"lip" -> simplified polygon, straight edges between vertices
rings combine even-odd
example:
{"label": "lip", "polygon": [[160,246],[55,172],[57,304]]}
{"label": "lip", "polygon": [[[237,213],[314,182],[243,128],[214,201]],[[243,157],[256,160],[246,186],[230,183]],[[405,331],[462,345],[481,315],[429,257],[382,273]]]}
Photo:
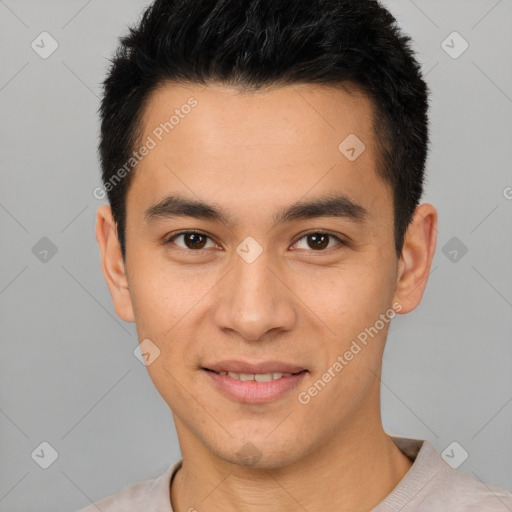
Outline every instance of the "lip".
{"label": "lip", "polygon": [[[291,390],[297,387],[304,378],[308,372],[307,370],[301,371],[290,376],[286,376],[267,382],[258,382],[254,380],[248,381],[243,381],[231,378],[229,375],[220,375],[203,367],[202,370],[211,381],[216,388],[229,398],[238,402],[249,404],[261,404],[270,402],[282,397]],[[267,371],[247,371],[239,373],[267,373]],[[254,365],[249,366],[254,369]],[[294,373],[292,372],[282,372],[285,373]],[[294,368],[289,365],[288,368]],[[281,367],[286,368],[283,364]]]}
{"label": "lip", "polygon": [[217,372],[224,371],[238,373],[246,373],[250,374],[275,372],[286,373],[297,373],[307,369],[303,367],[279,361],[267,361],[256,363],[249,363],[237,360],[224,360],[216,363],[208,364],[203,366],[203,369],[210,370]]}

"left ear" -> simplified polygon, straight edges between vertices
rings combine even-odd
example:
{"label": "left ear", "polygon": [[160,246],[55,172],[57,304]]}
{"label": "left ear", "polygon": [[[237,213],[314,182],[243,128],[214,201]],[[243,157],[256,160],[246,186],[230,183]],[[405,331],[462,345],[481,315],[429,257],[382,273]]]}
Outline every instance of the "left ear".
{"label": "left ear", "polygon": [[402,307],[398,313],[402,314],[407,313],[415,309],[421,301],[428,279],[435,251],[437,239],[437,228],[438,218],[437,211],[434,206],[428,203],[423,203],[416,207],[412,220],[407,229],[403,247],[398,263],[398,274],[394,301],[399,302]]}

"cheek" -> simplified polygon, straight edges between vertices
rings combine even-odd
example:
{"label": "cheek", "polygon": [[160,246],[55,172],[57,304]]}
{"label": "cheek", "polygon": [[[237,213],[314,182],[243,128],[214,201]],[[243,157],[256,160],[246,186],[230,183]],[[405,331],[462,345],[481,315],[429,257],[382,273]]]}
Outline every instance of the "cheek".
{"label": "cheek", "polygon": [[156,273],[145,272],[135,284],[132,290],[132,301],[134,305],[135,319],[138,338],[142,343],[149,343],[144,340],[150,340],[149,346],[158,356],[146,368],[157,389],[174,389],[176,384],[172,377],[178,375],[185,368],[187,355],[191,355],[191,346],[194,342],[190,339],[190,332],[185,333],[187,316],[187,312],[190,308],[187,298],[165,279],[157,278]]}
{"label": "cheek", "polygon": [[[370,371],[376,372],[380,364],[386,336],[393,314],[387,316],[385,321],[381,321],[381,314],[386,315],[390,310],[393,293],[393,289],[388,278],[389,272],[376,263],[347,267],[331,274],[326,293],[320,293],[318,288],[309,288],[317,291],[310,292],[304,300],[322,321],[322,331],[324,335],[324,343],[319,347],[318,354],[321,361],[317,369],[321,375],[331,367],[331,373],[335,373],[335,379],[327,375],[325,380],[329,380],[328,386],[333,390],[338,387],[345,392],[359,392],[359,387],[364,389],[372,375]],[[333,366],[341,358],[342,371],[336,371]]]}
{"label": "cheek", "polygon": [[316,314],[317,318],[323,322],[326,334],[331,335],[342,342],[353,336],[368,325],[373,323],[387,308],[387,304],[390,296],[389,284],[382,278],[386,273],[384,269],[380,270],[376,264],[348,264],[337,269],[310,272],[295,283],[294,290],[305,306],[304,311],[309,309]]}
{"label": "cheek", "polygon": [[144,328],[146,337],[164,338],[171,333],[173,328],[186,314],[190,307],[189,302],[193,301],[193,292],[183,281],[178,274],[171,272],[169,268],[164,268],[153,263],[145,263],[145,259],[139,258],[140,264],[133,270],[130,282],[130,287],[137,325]]}

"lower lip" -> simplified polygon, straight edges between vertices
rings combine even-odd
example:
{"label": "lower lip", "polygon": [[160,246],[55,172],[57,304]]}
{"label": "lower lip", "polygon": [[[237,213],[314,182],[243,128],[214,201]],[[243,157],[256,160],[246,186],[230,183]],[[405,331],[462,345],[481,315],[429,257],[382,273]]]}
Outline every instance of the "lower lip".
{"label": "lower lip", "polygon": [[254,380],[247,381],[243,381],[231,378],[227,375],[220,375],[212,371],[207,370],[203,370],[212,380],[217,387],[229,397],[243,403],[266,403],[275,400],[294,388],[300,383],[307,373],[306,371],[277,379],[267,382],[258,382]]}

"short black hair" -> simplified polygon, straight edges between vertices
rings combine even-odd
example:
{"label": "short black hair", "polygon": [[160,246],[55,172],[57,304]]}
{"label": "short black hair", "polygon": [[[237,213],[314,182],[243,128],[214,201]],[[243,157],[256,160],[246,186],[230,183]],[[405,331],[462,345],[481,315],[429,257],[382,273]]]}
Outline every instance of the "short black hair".
{"label": "short black hair", "polygon": [[[267,87],[310,83],[345,87],[354,85],[370,99],[373,109],[373,127],[378,155],[376,172],[393,190],[395,252],[400,256],[406,231],[423,192],[424,172],[429,143],[428,122],[428,89],[411,46],[411,38],[400,32],[394,16],[376,0],[156,0],[147,7],[136,26],[128,28],[128,33],[121,37],[103,85],[103,94],[100,107],[101,127],[99,150],[103,181],[116,225],[122,253],[125,259],[126,196],[133,174],[125,169],[142,132],[141,119],[151,93],[166,83],[235,86],[244,91],[255,91]],[[115,180],[117,172],[124,167],[123,179]]]}

